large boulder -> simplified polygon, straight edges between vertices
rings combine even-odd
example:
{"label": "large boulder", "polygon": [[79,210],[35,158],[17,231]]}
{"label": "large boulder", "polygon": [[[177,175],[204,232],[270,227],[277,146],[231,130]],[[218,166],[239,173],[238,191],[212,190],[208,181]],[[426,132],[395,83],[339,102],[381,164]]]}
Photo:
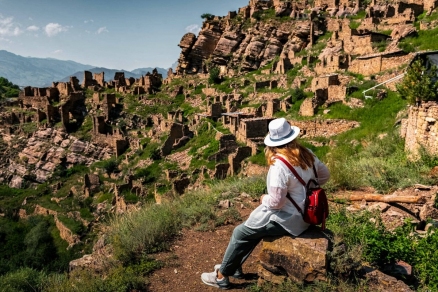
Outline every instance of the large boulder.
{"label": "large boulder", "polygon": [[298,237],[291,237],[287,236],[264,239],[260,256],[259,283],[266,281],[273,282],[278,284],[289,278],[293,281],[299,283],[310,283],[317,280],[322,281],[326,281],[327,265],[327,253],[329,246],[329,238],[318,228],[313,228],[308,230]]}

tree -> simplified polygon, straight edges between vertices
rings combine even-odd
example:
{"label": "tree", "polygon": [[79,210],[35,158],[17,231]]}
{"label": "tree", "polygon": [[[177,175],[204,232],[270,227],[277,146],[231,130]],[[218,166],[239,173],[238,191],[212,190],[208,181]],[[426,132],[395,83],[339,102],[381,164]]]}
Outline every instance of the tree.
{"label": "tree", "polygon": [[214,66],[215,67],[210,68],[209,73],[209,78],[208,80],[210,84],[219,84],[221,82],[220,73],[220,69],[218,67]]}
{"label": "tree", "polygon": [[201,15],[201,19],[202,18],[206,20],[209,20],[213,18],[215,16],[209,13],[205,13]]}
{"label": "tree", "polygon": [[437,80],[437,69],[435,65],[430,66],[430,68],[426,68],[421,60],[416,60],[411,64],[406,73],[401,83],[397,85],[397,89],[401,96],[405,99],[411,104],[418,103],[422,101],[437,100],[438,95],[437,94],[438,85]]}

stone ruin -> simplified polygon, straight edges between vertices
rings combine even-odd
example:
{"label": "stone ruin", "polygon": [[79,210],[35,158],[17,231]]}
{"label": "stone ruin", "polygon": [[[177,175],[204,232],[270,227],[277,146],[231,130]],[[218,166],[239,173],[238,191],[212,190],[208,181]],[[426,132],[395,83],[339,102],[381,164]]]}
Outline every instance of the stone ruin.
{"label": "stone ruin", "polygon": [[[12,125],[34,122],[40,123],[45,120],[50,124],[61,122],[65,129],[69,130],[74,125],[82,122],[86,112],[85,103],[85,97],[76,78],[72,77],[70,82],[60,83],[53,83],[52,87],[46,88],[39,88],[25,87],[19,94],[18,102],[20,107],[26,110],[26,114],[12,111],[10,115],[6,120]],[[30,117],[29,112],[35,112],[34,117]]]}
{"label": "stone ruin", "polygon": [[107,83],[105,81],[104,76],[104,72],[98,73],[93,73],[89,71],[84,71],[84,77],[82,85],[83,88],[88,88],[95,89],[95,87],[107,87]]}
{"label": "stone ruin", "polygon": [[401,135],[405,140],[405,150],[411,154],[413,158],[419,157],[418,156],[422,147],[429,155],[438,155],[438,125],[437,121],[438,117],[438,104],[435,102],[424,102],[419,106],[409,106],[408,119],[403,119],[401,125]]}
{"label": "stone ruin", "polygon": [[141,77],[138,82],[138,87],[135,88],[134,92],[137,94],[142,94],[144,93],[153,94],[158,91],[159,91],[161,86],[163,82],[163,79],[162,74],[159,74],[156,68],[152,71],[152,74],[148,72],[146,75]]}

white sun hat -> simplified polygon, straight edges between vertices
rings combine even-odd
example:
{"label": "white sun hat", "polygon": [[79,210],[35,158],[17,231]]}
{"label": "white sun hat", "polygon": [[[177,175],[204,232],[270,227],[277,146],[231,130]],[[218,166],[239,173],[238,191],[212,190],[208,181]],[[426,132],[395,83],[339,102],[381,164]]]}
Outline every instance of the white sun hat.
{"label": "white sun hat", "polygon": [[264,142],[266,146],[275,147],[287,144],[293,140],[299,135],[300,131],[298,127],[290,125],[285,118],[277,118],[279,119],[272,120],[269,124],[269,134],[265,137]]}

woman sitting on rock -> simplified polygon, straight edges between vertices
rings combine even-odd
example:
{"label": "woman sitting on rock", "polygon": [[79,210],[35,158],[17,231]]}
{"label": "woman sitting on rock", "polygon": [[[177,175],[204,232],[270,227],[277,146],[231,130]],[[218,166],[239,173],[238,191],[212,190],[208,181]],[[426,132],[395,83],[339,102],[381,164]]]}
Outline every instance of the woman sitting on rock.
{"label": "woman sitting on rock", "polygon": [[269,132],[264,141],[266,146],[265,153],[268,165],[270,166],[267,177],[267,194],[262,195],[260,199],[261,205],[252,211],[247,221],[235,227],[221,264],[215,265],[213,272],[201,274],[201,279],[205,284],[224,289],[230,288],[229,276],[236,278],[243,278],[242,265],[260,241],[265,237],[290,235],[297,236],[307,229],[309,225],[303,221],[302,216],[286,196],[288,192],[293,199],[303,210],[306,196],[305,188],[284,163],[275,157],[280,156],[291,164],[304,181],[315,179],[313,169],[314,164],[318,177],[318,181],[320,185],[328,181],[330,175],[327,167],[308,149],[302,146],[295,140],[299,136],[300,128],[292,126],[283,117],[269,122]]}

